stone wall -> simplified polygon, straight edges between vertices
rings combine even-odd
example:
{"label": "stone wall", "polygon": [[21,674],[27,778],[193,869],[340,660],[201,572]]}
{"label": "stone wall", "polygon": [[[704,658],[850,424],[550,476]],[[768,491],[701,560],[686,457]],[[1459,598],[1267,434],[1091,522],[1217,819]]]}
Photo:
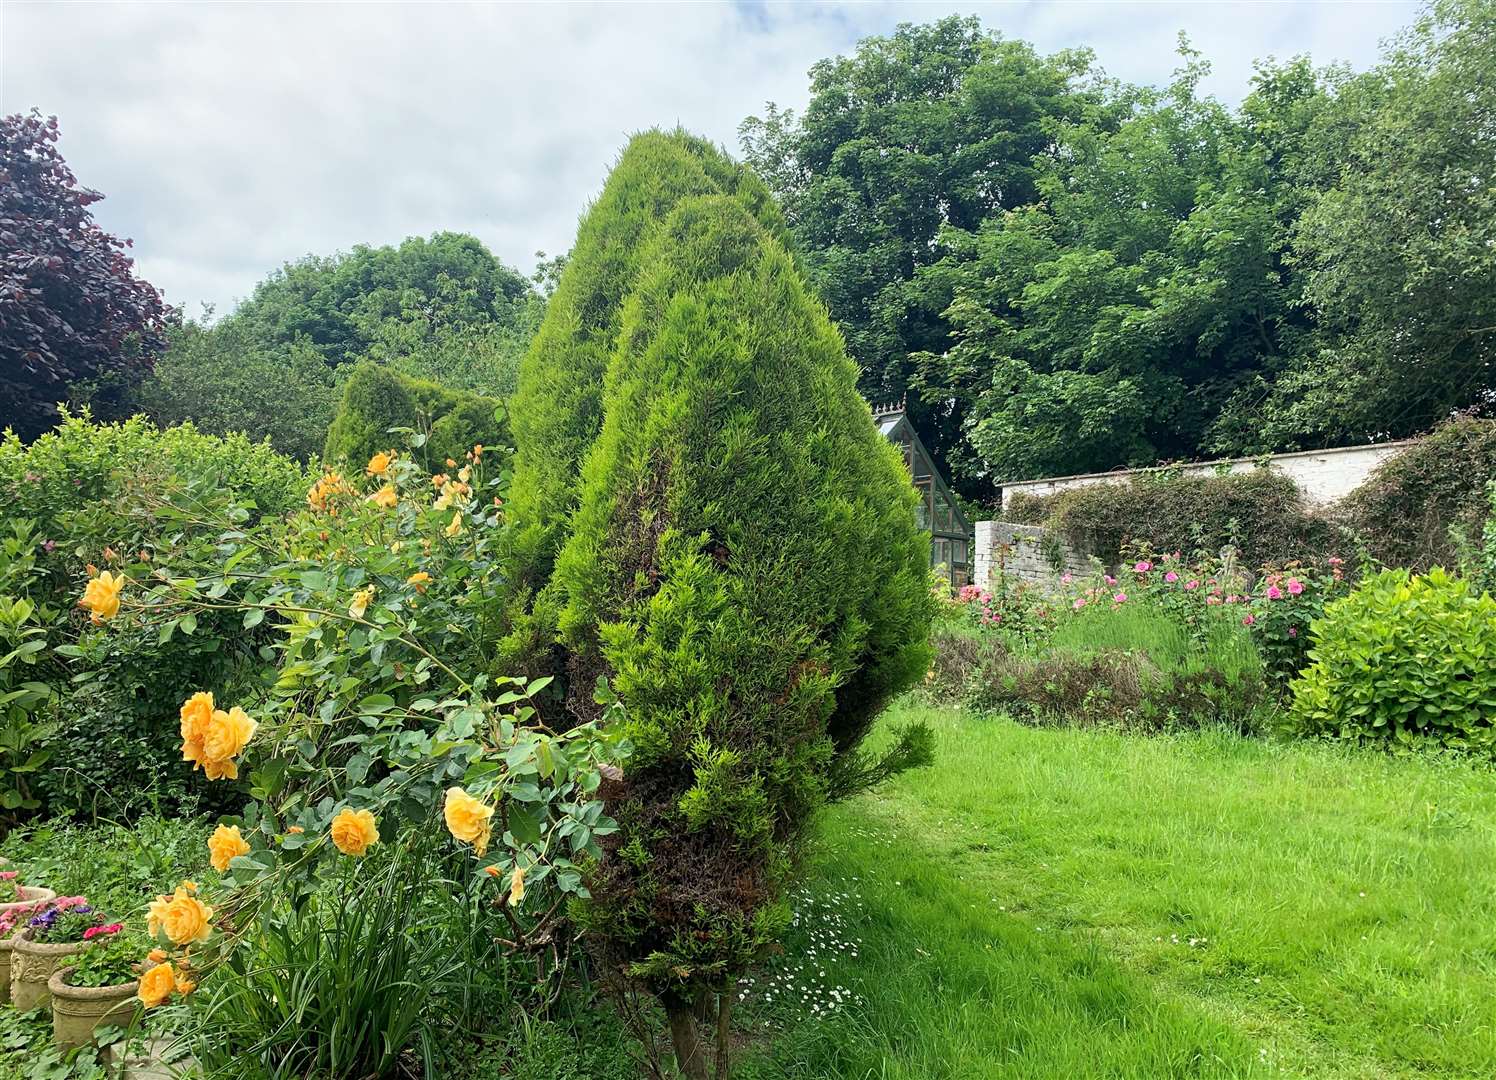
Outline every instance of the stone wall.
{"label": "stone wall", "polygon": [[1091,571],[1091,561],[1072,548],[1059,536],[1040,527],[999,521],[982,521],[975,524],[975,545],[972,582],[984,588],[989,588],[1000,570],[1010,583],[1021,583],[1046,590],[1058,588],[1060,577],[1067,573],[1082,575]]}
{"label": "stone wall", "polygon": [[[1214,475],[1245,472],[1262,466],[1264,459],[1268,468],[1292,478],[1304,493],[1306,501],[1314,505],[1327,505],[1338,500],[1360,485],[1375,468],[1417,440],[1272,455],[1266,459],[1250,458],[1231,459],[1180,466],[1179,470],[1187,475]],[[1020,493],[1041,496],[1068,489],[1100,483],[1121,483],[1136,475],[1158,470],[1117,470],[1109,473],[1082,474],[1025,481],[1005,482],[1002,486],[1002,506],[1007,507],[1012,497]]]}

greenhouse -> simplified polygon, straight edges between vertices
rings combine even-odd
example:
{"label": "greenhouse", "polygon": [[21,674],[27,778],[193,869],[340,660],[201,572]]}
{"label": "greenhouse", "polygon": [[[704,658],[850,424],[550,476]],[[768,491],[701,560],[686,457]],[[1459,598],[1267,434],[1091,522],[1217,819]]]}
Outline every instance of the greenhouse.
{"label": "greenhouse", "polygon": [[972,528],[939,470],[908,418],[903,401],[872,406],[874,418],[882,434],[901,448],[913,482],[921,497],[919,524],[931,532],[931,568],[943,567],[953,589],[970,583],[971,568]]}

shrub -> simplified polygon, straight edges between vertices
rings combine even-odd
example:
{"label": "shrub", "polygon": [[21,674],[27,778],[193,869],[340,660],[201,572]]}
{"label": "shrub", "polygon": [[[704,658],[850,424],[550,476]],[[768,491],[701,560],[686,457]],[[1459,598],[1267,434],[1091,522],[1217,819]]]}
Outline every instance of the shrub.
{"label": "shrub", "polygon": [[268,439],[275,450],[301,461],[309,461],[321,452],[337,405],[336,372],[310,344],[268,345],[255,337],[244,322],[228,319],[209,327],[190,321],[171,329],[168,347],[153,371],[126,396],[131,410],[143,412],[161,427],[190,422],[200,431],[221,436],[240,431],[255,439]]}
{"label": "shrub", "polygon": [[1428,744],[1491,753],[1496,738],[1496,599],[1436,567],[1423,576],[1393,569],[1365,578],[1349,596],[1329,604],[1311,629],[1311,665],[1292,685],[1292,702],[1286,720],[1290,731],[1404,749]]}
{"label": "shrub", "polygon": [[510,542],[516,591],[511,618],[514,629],[502,652],[521,670],[534,674],[555,672],[547,656],[555,636],[556,600],[543,593],[579,491],[579,472],[584,456],[601,429],[604,377],[619,329],[624,298],[638,275],[641,249],[672,208],[684,197],[725,192],[740,201],[770,230],[781,236],[785,227],[776,205],[760,181],[709,143],[682,132],[649,131],[631,139],[608,178],[601,194],[581,222],[575,244],[547,308],[546,316],[521,363],[513,406],[516,454],[511,515],[515,530]]}
{"label": "shrub", "polygon": [[[782,895],[793,855],[821,802],[883,772],[855,749],[887,699],[925,674],[933,603],[928,587],[928,538],[915,525],[915,496],[899,455],[876,431],[838,334],[779,243],[734,198],[706,196],[681,201],[650,243],[608,373],[603,429],[585,464],[581,501],[555,573],[566,602],[560,625],[570,656],[570,706],[578,716],[591,716],[590,686],[606,675],[629,708],[625,730],[635,750],[619,801],[620,844],[597,869],[586,924],[623,971],[663,998],[679,1062],[688,1077],[706,1075],[695,1017],[714,993],[720,1018],[734,994],[736,977],[775,940],[789,917]],[[895,753],[919,758],[920,737],[912,736]]]}
{"label": "shrub", "polygon": [[1170,669],[1160,666],[1145,649],[1044,647],[1032,652],[1013,652],[1003,639],[991,636],[975,637],[944,632],[934,635],[935,659],[928,685],[931,694],[984,711],[1000,711],[1029,723],[1110,727],[1147,732],[1187,729],[1221,723],[1245,732],[1257,728],[1260,707],[1267,695],[1260,671],[1203,666]]}
{"label": "shrub", "polygon": [[503,404],[496,399],[449,389],[432,382],[411,378],[376,363],[359,364],[345,386],[342,401],[327,434],[324,455],[328,461],[351,463],[360,467],[376,453],[404,443],[404,437],[390,429],[410,429],[423,439],[415,451],[433,473],[440,470],[446,459],[461,460],[477,445],[499,449],[509,444]]}
{"label": "shrub", "polygon": [[66,574],[65,561],[96,560],[106,544],[128,553],[156,540],[148,516],[132,512],[138,494],[162,495],[175,491],[217,491],[231,493],[258,515],[277,515],[303,501],[307,480],[303,467],[273,450],[267,442],[254,442],[242,435],[215,436],[201,432],[190,424],[159,430],[141,416],[118,423],[95,424],[87,412],[65,415],[56,428],[27,445],[12,433],[0,438],[0,497],[8,517],[31,519],[47,550],[46,569]]}
{"label": "shrub", "polygon": [[1005,514],[1010,520],[1053,528],[1078,550],[1097,557],[1110,566],[1118,564],[1127,548],[1139,545],[1153,550],[1217,554],[1226,544],[1234,545],[1249,564],[1278,563],[1324,553],[1342,554],[1346,543],[1332,522],[1307,508],[1300,490],[1291,479],[1263,468],[1245,473],[1214,476],[1189,476],[1167,470],[1140,474],[1123,483],[1101,483],[1062,491],[1050,496],[1014,498]]}
{"label": "shrub", "polygon": [[[275,520],[293,505],[304,504],[306,475],[298,464],[242,436],[214,437],[186,425],[161,431],[139,417],[117,424],[93,424],[86,415],[72,416],[28,446],[12,435],[0,441],[0,494],[25,540],[7,542],[4,566],[25,568],[0,584],[0,593],[31,606],[23,626],[50,648],[35,654],[26,680],[50,685],[48,701],[32,703],[31,723],[43,723],[50,760],[26,785],[48,812],[129,816],[152,802],[170,811],[193,804],[204,789],[173,750],[178,686],[187,683],[223,690],[258,670],[258,641],[220,611],[205,611],[191,633],[163,637],[135,626],[104,636],[75,610],[86,562],[114,571],[168,566],[206,544],[214,563],[224,559],[212,546],[224,528],[205,519],[207,509],[227,499],[242,505],[241,527]],[[173,502],[179,510],[168,522],[158,511]]]}
{"label": "shrub", "polygon": [[1490,508],[1484,488],[1496,474],[1496,420],[1457,416],[1383,463],[1336,508],[1357,534],[1373,558],[1387,565],[1423,571],[1434,565],[1452,566],[1464,559],[1479,542]]}

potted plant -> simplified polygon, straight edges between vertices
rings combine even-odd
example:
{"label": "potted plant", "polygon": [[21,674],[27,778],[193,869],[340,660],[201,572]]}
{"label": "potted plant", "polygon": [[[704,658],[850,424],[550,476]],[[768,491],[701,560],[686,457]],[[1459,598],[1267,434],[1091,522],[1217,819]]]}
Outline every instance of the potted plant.
{"label": "potted plant", "polygon": [[28,923],[30,919],[55,902],[56,898],[52,896],[45,899],[0,905],[0,985],[5,995],[9,994],[11,957],[15,934]]}
{"label": "potted plant", "polygon": [[74,964],[59,967],[47,981],[52,1003],[54,1041],[60,1049],[67,1050],[93,1042],[97,1029],[108,1026],[127,1027],[133,1021],[138,1005],[138,966],[147,949],[140,935],[126,932],[120,923],[92,927],[84,933],[91,946]]}
{"label": "potted plant", "polygon": [[104,921],[82,896],[58,899],[28,920],[24,927],[12,940],[10,993],[12,1004],[20,1011],[28,1011],[46,1004],[49,999],[48,981],[58,966],[70,958],[89,949],[93,942],[84,936],[88,930],[103,925]]}
{"label": "potted plant", "polygon": [[40,887],[21,885],[17,871],[0,871],[0,915],[8,910],[23,909],[30,907],[40,902],[54,899],[57,895],[53,890]]}

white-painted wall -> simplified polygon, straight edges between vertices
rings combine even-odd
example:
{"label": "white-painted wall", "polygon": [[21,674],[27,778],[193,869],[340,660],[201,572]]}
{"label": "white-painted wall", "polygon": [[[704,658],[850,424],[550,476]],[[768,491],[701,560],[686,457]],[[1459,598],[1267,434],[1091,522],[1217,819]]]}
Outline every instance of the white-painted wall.
{"label": "white-painted wall", "polygon": [[[1338,501],[1363,482],[1376,467],[1417,440],[1405,440],[1395,442],[1271,455],[1268,467],[1295,480],[1310,504],[1323,506]],[[1127,470],[1010,482],[1002,484],[1002,505],[1005,509],[1014,495],[1021,493],[1041,496],[1068,489],[1102,483],[1122,483],[1135,476],[1160,470]],[[1241,473],[1257,468],[1261,459],[1237,458],[1179,466],[1179,470],[1188,475],[1213,475],[1224,472]]]}

